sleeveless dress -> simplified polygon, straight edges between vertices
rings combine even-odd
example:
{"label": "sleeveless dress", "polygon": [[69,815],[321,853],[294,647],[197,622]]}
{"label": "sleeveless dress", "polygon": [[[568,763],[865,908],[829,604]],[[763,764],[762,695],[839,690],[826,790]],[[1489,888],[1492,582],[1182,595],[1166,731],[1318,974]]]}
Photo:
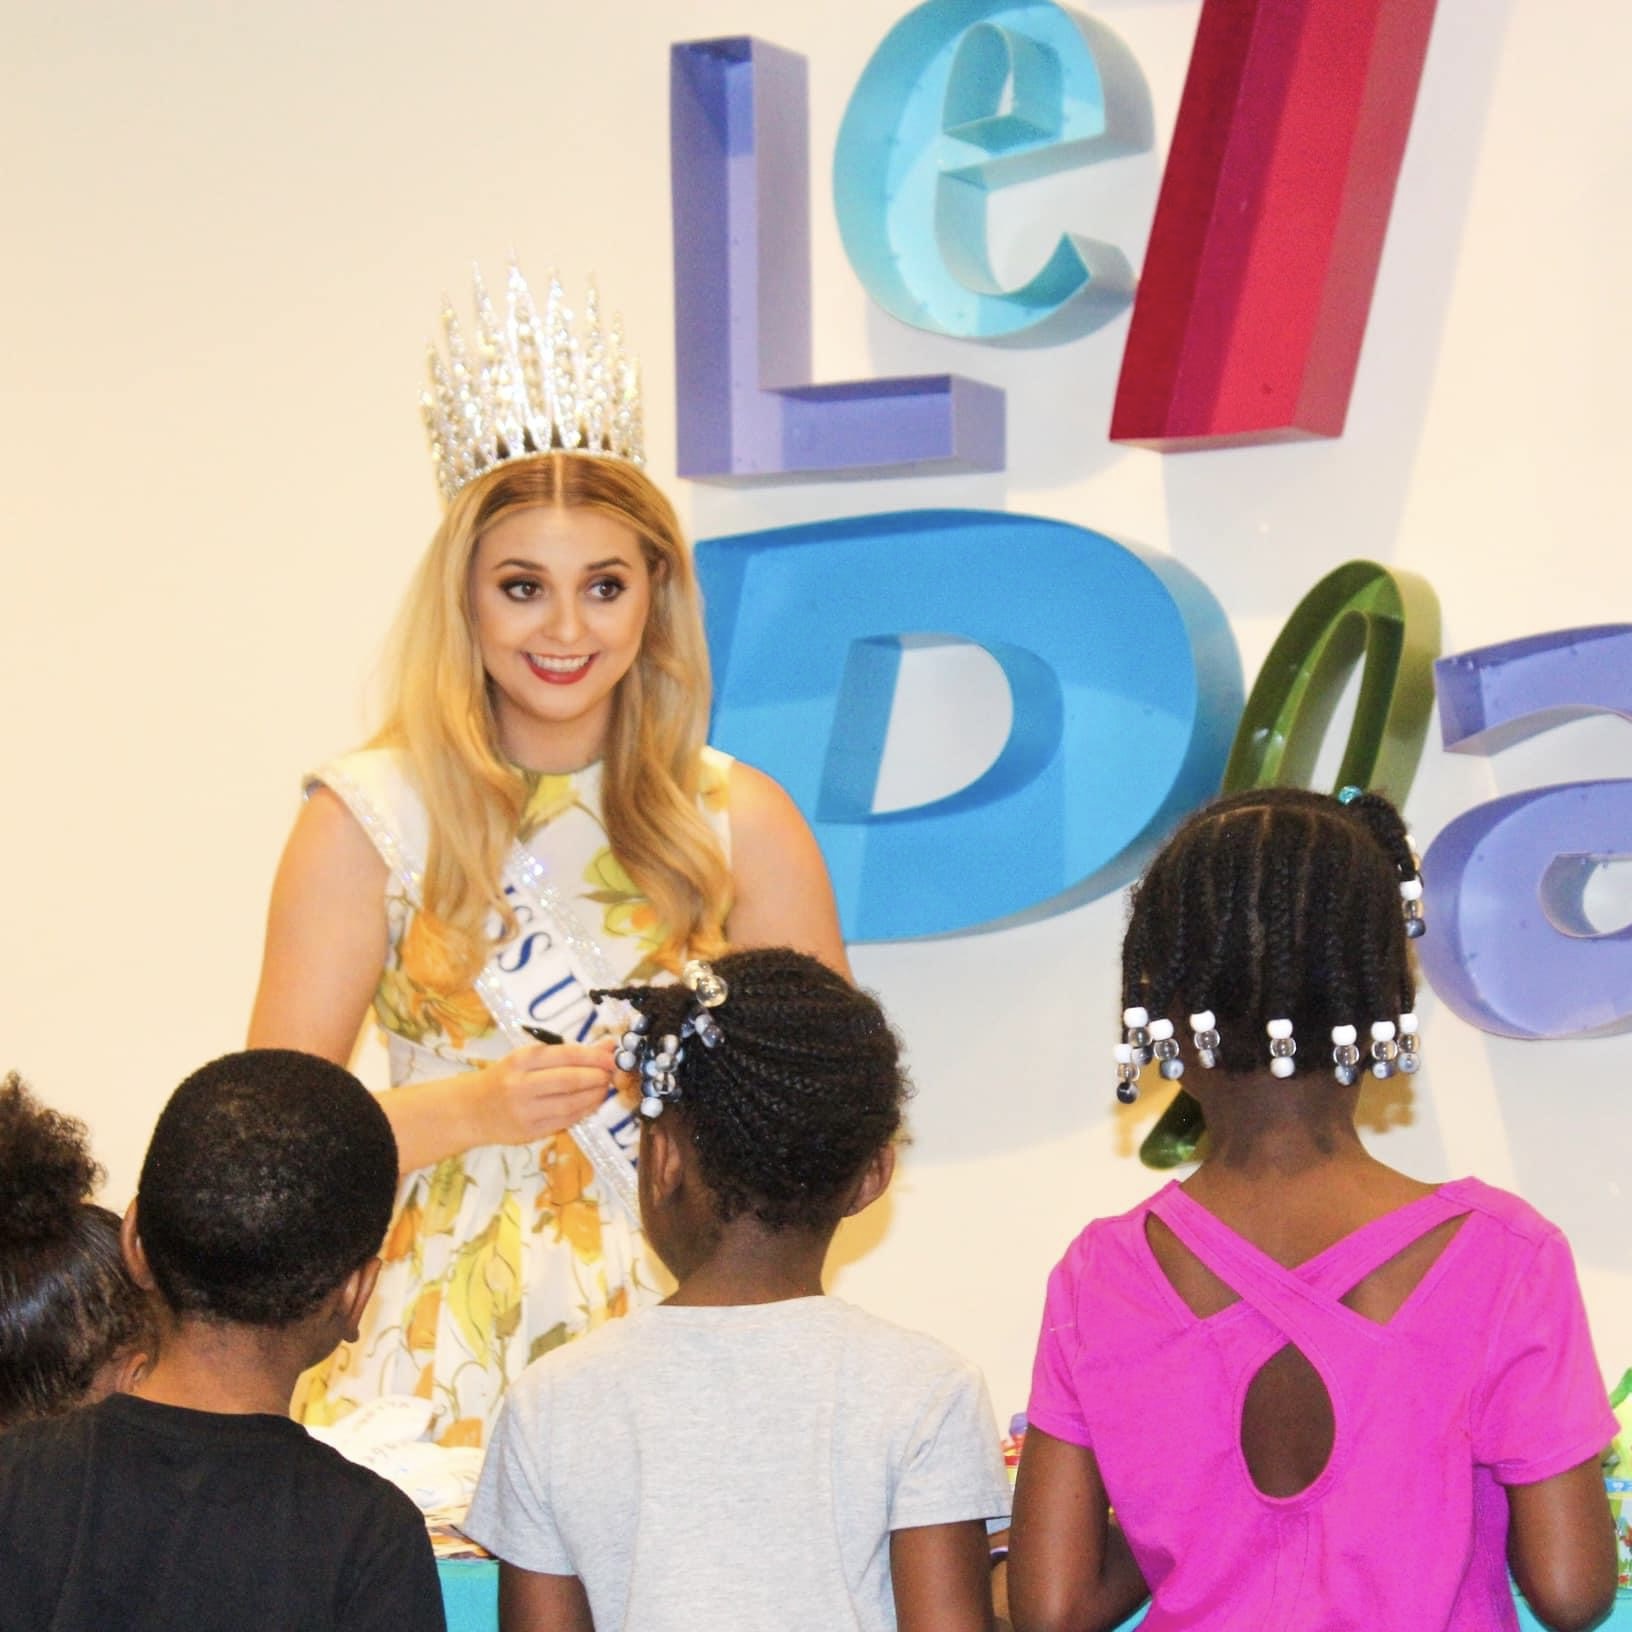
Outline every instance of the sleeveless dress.
{"label": "sleeveless dress", "polygon": [[[433,1402],[430,1437],[447,1446],[481,1446],[507,1386],[536,1357],[656,1297],[633,1195],[635,1119],[615,1095],[574,1129],[529,1145],[475,1147],[405,1176],[382,1253],[383,1269],[360,1337],[303,1376],[294,1396],[293,1416],[311,1426],[327,1426],[380,1394],[409,1394]],[[619,1015],[599,1012],[586,994],[591,987],[666,978],[654,955],[665,936],[662,924],[610,850],[600,811],[601,766],[563,775],[529,774],[529,797],[503,881],[520,926],[468,988],[449,992],[439,947],[418,912],[428,829],[424,808],[395,749],[366,749],[337,759],[308,780],[341,796],[387,863],[388,953],[372,1006],[388,1049],[392,1087],[471,1071],[533,1040],[523,1027],[539,1025],[573,1042],[621,1030]],[[730,757],[705,748],[698,803],[729,859],[727,800]]]}

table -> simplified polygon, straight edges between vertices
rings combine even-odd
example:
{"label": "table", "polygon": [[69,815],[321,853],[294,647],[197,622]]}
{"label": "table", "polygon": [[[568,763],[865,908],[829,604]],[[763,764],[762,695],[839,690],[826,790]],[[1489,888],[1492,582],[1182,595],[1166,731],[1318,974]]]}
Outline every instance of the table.
{"label": "table", "polygon": [[461,1560],[439,1560],[437,1567],[442,1589],[449,1632],[496,1632],[498,1621],[498,1565],[490,1560]]}
{"label": "table", "polygon": [[[450,1632],[497,1632],[497,1564],[486,1560],[447,1560],[438,1564]],[[1622,1591],[1603,1628],[1611,1632],[1632,1632],[1632,1592]],[[1540,1632],[1540,1624],[1529,1613],[1523,1601],[1518,1600],[1519,1624],[1527,1632]],[[1135,1627],[1139,1620],[1137,1616],[1125,1624],[1121,1632]]]}

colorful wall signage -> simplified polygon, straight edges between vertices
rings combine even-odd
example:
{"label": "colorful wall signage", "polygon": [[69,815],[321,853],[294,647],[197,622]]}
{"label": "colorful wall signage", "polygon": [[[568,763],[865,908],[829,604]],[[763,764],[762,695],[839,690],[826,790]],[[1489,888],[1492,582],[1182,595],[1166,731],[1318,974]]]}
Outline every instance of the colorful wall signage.
{"label": "colorful wall signage", "polygon": [[671,50],[671,189],[674,222],[678,467],[681,476],[736,481],[1003,468],[1004,400],[1000,389],[953,374],[812,385],[806,80],[804,59],[759,41],[739,38],[678,45]]}
{"label": "colorful wall signage", "polygon": [[1170,451],[1342,434],[1381,251],[1435,11],[1435,0],[1209,0],[1204,4],[1129,332],[1110,432],[1112,439]]}
{"label": "colorful wall signage", "polygon": [[[1239,666],[1224,615],[1208,590],[1175,563],[1064,522],[975,511],[918,511],[744,534],[699,545],[718,683],[715,739],[777,775],[811,816],[834,875],[847,934],[860,941],[953,933],[1060,910],[1121,883],[1172,820],[1216,789],[1308,780],[1347,674],[1363,660],[1359,700],[1337,780],[1406,792],[1421,749],[1439,621],[1432,592],[1408,574],[1353,561],[1320,581],[1289,618],[1241,715]],[[1340,433],[1435,8],[1434,0],[1206,0],[1118,385],[1112,437],[1167,450]],[[930,332],[991,343],[1048,344],[1085,332],[1126,302],[1129,280],[1114,248],[1067,232],[1044,268],[1016,289],[995,276],[984,230],[992,191],[1149,142],[1144,85],[1113,35],[1047,0],[928,0],[892,27],[856,86],[836,146],[835,198],[847,254],[879,305]],[[675,46],[671,66],[680,472],[724,481],[1002,467],[1003,393],[955,374],[812,385],[805,64],[793,54],[745,37]],[[1419,948],[1433,988],[1471,1023],[1516,1037],[1575,1036],[1632,1029],[1632,927],[1600,933],[1584,909],[1586,882],[1609,860],[1631,860],[1632,780],[1535,789],[1484,804],[1447,825],[1424,858],[1433,931]],[[1014,700],[1013,728],[994,764],[965,789],[912,810],[871,809],[903,645],[937,637],[975,641],[1001,666]],[[1444,660],[1437,669],[1446,748],[1485,753],[1574,709],[1632,714],[1632,625],[1540,636]],[[1170,1160],[1186,1136],[1182,1100],[1146,1151]]]}
{"label": "colorful wall signage", "polygon": [[[697,548],[716,683],[712,740],[778,778],[810,817],[832,873],[846,935],[860,941],[947,934],[1055,912],[1124,883],[1179,815],[1216,790],[1243,696],[1238,655],[1224,613],[1205,586],[1178,564],[1069,523],[997,512],[924,510],[789,527],[702,541]],[[1003,669],[1014,703],[1010,736],[992,766],[968,787],[921,807],[874,814],[873,797],[903,643],[916,635],[957,636],[983,647]]]}
{"label": "colorful wall signage", "polygon": [[[1460,1016],[1484,1030],[1520,1038],[1560,1038],[1632,1030],[1632,925],[1606,934],[1593,927],[1583,907],[1583,893],[1595,869],[1612,861],[1632,861],[1632,779],[1577,782],[1532,789],[1488,802],[1453,819],[1435,838],[1423,862],[1431,933],[1418,943],[1422,965],[1437,994]],[[1584,713],[1610,712],[1632,721],[1632,624],[1565,630],[1496,645],[1445,659],[1437,666],[1443,745],[1452,751],[1486,754]]]}
{"label": "colorful wall signage", "polygon": [[[1341,433],[1436,3],[1432,0],[1206,0],[1125,351],[1110,436],[1167,451]],[[1135,62],[1110,30],[1049,0],[927,0],[891,28],[857,83],[835,144],[834,195],[844,249],[869,295],[896,318],[937,334],[1006,345],[1054,345],[1094,329],[1127,305],[1134,279],[1122,251],[1085,233],[1064,232],[1043,268],[1014,288],[996,274],[986,237],[991,192],[1150,145],[1149,98]],[[735,38],[676,45],[670,63],[680,474],[721,481],[1003,468],[1003,403],[997,389],[954,374],[821,385],[810,384],[809,190],[804,60],[758,40]]]}
{"label": "colorful wall signage", "polygon": [[1318,582],[1292,612],[1266,658],[1247,702],[1220,791],[1233,792],[1269,785],[1309,785],[1330,721],[1353,667],[1363,661],[1355,713],[1333,786],[1378,787],[1402,804],[1413,781],[1433,707],[1433,664],[1440,651],[1440,613],[1434,591],[1418,576],[1360,559],[1339,567]]}
{"label": "colorful wall signage", "polygon": [[1152,139],[1149,95],[1135,61],[1109,29],[1044,0],[930,0],[900,20],[873,54],[852,95],[835,143],[833,197],[844,248],[860,281],[879,305],[902,321],[937,334],[1002,343],[1049,345],[1090,332],[1126,308],[1132,297],[1134,274],[1121,249],[1087,236],[1065,233],[1040,271],[1013,288],[994,272],[987,239],[987,204],[992,191],[1148,148]]}

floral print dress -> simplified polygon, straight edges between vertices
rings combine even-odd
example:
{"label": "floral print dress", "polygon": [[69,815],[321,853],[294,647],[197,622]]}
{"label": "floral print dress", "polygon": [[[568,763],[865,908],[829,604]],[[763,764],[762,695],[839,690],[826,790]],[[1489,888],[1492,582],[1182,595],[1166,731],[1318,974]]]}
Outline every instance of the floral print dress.
{"label": "floral print dress", "polygon": [[[533,1359],[650,1299],[655,1289],[627,1189],[616,1195],[581,1126],[531,1145],[476,1147],[405,1176],[382,1255],[385,1264],[360,1337],[301,1378],[292,1413],[308,1425],[328,1425],[380,1394],[411,1394],[433,1402],[431,1437],[446,1445],[481,1446],[508,1383]],[[391,867],[385,902],[390,948],[372,1006],[388,1047],[393,1087],[476,1069],[516,1047],[518,1021],[536,1020],[565,1036],[596,1035],[607,1029],[584,994],[591,983],[622,984],[660,976],[654,957],[664,928],[610,850],[600,812],[600,765],[568,775],[534,775],[508,877],[517,876],[522,927],[472,986],[450,992],[439,945],[415,909],[427,833],[426,816],[395,750],[367,749],[336,760],[311,779],[342,797]],[[726,798],[731,759],[705,748],[699,802],[729,856]],[[550,942],[566,962],[540,971],[531,951]],[[605,1115],[628,1121],[615,1101]]]}

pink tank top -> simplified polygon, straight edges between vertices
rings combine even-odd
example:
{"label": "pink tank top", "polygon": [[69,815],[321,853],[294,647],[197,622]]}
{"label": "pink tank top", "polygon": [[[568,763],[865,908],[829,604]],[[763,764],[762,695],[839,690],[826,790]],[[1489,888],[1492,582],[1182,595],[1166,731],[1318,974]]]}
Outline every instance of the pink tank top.
{"label": "pink tank top", "polygon": [[[1332,1632],[1481,1632],[1518,1626],[1506,1569],[1507,1485],[1540,1481],[1599,1455],[1617,1430],[1593,1352],[1569,1249],[1559,1231],[1518,1198],[1467,1178],[1373,1221],[1294,1269],[1282,1268],[1171,1183],[1131,1213],[1088,1225],[1051,1275],[1028,1415],[1032,1427],[1094,1451],[1109,1496],[1153,1594],[1145,1632],[1238,1628]],[[1266,1496],[1252,1482],[1238,1438],[1244,1396],[1259,1367],[1290,1342],[1318,1371],[1332,1402],[1335,1431],[1330,1459],[1313,1483],[1293,1497]],[[1341,1303],[1344,1294],[1423,1235],[1461,1215],[1463,1224],[1387,1324],[1375,1323]],[[1145,1231],[1151,1212],[1241,1300],[1204,1319],[1191,1312],[1158,1265]]]}

